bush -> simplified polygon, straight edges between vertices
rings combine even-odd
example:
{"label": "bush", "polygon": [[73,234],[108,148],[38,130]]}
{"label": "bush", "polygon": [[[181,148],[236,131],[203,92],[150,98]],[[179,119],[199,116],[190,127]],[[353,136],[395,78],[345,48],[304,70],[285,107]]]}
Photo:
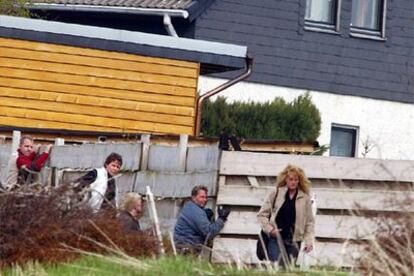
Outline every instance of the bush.
{"label": "bush", "polygon": [[103,254],[110,253],[112,249],[119,249],[127,254],[135,256],[151,256],[155,254],[158,247],[155,238],[145,233],[128,234],[124,232],[122,225],[115,217],[115,210],[109,210],[103,211],[96,214],[81,204],[68,204],[68,202],[75,202],[71,192],[65,185],[57,189],[48,190],[44,187],[37,191],[27,186],[15,191],[0,194],[0,268],[14,264],[23,264],[34,261],[52,263],[70,260],[79,256],[79,251],[95,252]]}
{"label": "bush", "polygon": [[224,97],[218,97],[214,102],[207,100],[203,107],[203,113],[201,125],[201,131],[204,136],[218,136],[222,133],[234,134],[239,137],[261,139],[270,139],[300,142],[315,142],[320,133],[321,120],[319,111],[312,102],[309,93],[297,98],[291,103],[287,103],[281,98],[275,98],[272,102],[262,103],[248,103],[236,102],[228,104]]}
{"label": "bush", "polygon": [[0,14],[10,15],[12,16],[29,17],[30,13],[28,9],[24,6],[30,4],[30,1],[20,0],[0,0]]}

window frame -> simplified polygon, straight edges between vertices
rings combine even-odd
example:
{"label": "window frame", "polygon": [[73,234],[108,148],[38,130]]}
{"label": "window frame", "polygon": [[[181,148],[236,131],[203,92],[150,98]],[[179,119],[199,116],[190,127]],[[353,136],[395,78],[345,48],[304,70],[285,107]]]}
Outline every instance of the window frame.
{"label": "window frame", "polygon": [[341,10],[342,0],[336,0],[336,7],[334,24],[333,25],[321,22],[314,21],[308,20],[306,18],[306,8],[307,10],[306,0],[305,3],[304,29],[310,31],[322,32],[335,34],[339,34],[340,30],[340,22]]}
{"label": "window frame", "polygon": [[[351,13],[350,34],[351,37],[362,38],[378,40],[385,41],[386,39],[386,26],[387,4],[387,0],[379,0],[382,1],[381,14],[379,15],[380,21],[380,26],[378,31],[375,31],[371,30],[361,27],[356,27],[352,26],[352,10]],[[352,0],[352,5],[354,4],[354,0]]]}
{"label": "window frame", "polygon": [[346,157],[355,158],[358,156],[359,134],[359,126],[348,125],[342,124],[332,123],[331,125],[330,144],[331,146],[332,144],[332,133],[334,129],[336,129],[344,131],[353,131],[354,133],[352,141],[353,145],[352,146],[351,153],[352,151],[352,156],[344,156],[332,155],[332,147],[330,146],[329,156]]}

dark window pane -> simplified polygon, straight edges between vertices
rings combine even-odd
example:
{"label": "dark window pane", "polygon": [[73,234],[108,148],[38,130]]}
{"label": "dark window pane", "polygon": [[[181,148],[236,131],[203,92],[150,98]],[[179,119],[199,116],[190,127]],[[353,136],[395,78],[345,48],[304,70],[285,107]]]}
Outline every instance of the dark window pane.
{"label": "dark window pane", "polygon": [[380,30],[381,26],[382,8],[382,0],[353,0],[352,7],[352,13],[351,26],[356,27],[373,30]]}
{"label": "dark window pane", "polygon": [[336,6],[337,0],[307,0],[306,3],[306,10],[305,19],[311,21],[326,23],[328,24],[335,25],[336,15]]}
{"label": "dark window pane", "polygon": [[356,129],[344,128],[336,127],[332,127],[331,133],[330,156],[334,156],[355,157],[355,151],[356,133]]}

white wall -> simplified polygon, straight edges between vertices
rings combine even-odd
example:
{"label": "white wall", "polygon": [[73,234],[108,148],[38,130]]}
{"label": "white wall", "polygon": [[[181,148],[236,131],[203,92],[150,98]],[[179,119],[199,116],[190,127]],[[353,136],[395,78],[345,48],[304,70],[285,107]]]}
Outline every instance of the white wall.
{"label": "white wall", "polygon": [[[309,91],[313,102],[320,111],[322,121],[321,134],[317,141],[322,145],[328,145],[330,142],[331,123],[359,126],[358,157],[362,157],[363,148],[362,143],[368,139],[373,148],[366,156],[370,158],[410,160],[414,160],[414,105],[359,97],[338,95],[314,91]],[[253,83],[245,82],[237,84],[218,94],[226,97],[229,102],[236,101],[249,101],[264,102],[273,100],[277,96],[282,97],[287,101],[291,101],[299,95],[304,94],[307,90],[297,89]],[[205,77],[201,77],[199,81],[199,91],[202,94],[226,81],[222,79]]]}

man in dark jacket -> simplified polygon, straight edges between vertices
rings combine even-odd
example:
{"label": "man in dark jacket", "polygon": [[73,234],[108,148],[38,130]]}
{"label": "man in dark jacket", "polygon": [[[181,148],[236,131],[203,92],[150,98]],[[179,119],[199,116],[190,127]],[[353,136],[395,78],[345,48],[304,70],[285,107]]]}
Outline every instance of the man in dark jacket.
{"label": "man in dark jacket", "polygon": [[174,241],[178,252],[182,254],[192,253],[197,254],[201,253],[202,246],[215,237],[224,226],[230,211],[229,209],[219,205],[218,212],[218,219],[214,222],[210,221],[205,210],[205,207],[207,203],[207,197],[208,189],[204,186],[196,186],[192,189],[191,196],[191,200],[186,203],[180,212],[178,216],[174,231]]}

